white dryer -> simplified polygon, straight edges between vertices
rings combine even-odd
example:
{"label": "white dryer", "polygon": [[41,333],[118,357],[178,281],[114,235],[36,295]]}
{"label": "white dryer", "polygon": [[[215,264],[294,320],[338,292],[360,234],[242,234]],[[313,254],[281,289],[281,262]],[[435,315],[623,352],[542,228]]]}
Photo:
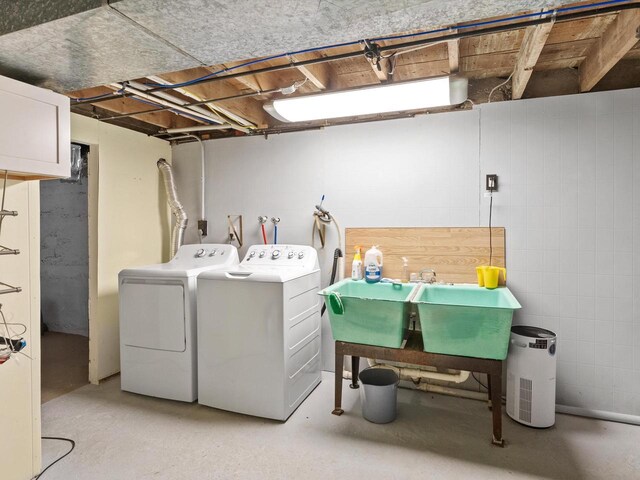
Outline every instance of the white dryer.
{"label": "white dryer", "polygon": [[121,385],[122,390],[162,398],[191,402],[197,399],[196,285],[197,275],[205,271],[226,269],[236,267],[239,261],[236,247],[225,244],[182,245],[172,260],[167,263],[123,270],[119,274],[119,294]]}
{"label": "white dryer", "polygon": [[285,421],[321,381],[321,338],[319,289],[321,280],[316,251],[312,247],[291,245],[257,245],[251,247],[238,267],[224,272],[205,272],[198,277],[198,400],[200,404],[234,412]]}

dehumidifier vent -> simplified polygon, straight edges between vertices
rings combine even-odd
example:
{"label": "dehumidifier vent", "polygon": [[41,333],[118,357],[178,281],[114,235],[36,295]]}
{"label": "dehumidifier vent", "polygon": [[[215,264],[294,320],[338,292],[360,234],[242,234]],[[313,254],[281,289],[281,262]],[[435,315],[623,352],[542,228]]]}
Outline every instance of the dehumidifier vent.
{"label": "dehumidifier vent", "polygon": [[513,373],[508,371],[507,390],[508,388],[507,395],[507,404],[506,402],[507,410],[507,414],[513,418],[515,415],[514,409],[515,410],[516,379]]}
{"label": "dehumidifier vent", "polygon": [[532,380],[524,378],[520,378],[520,393],[519,397],[520,401],[519,406],[519,419],[524,422],[531,423],[532,403]]}

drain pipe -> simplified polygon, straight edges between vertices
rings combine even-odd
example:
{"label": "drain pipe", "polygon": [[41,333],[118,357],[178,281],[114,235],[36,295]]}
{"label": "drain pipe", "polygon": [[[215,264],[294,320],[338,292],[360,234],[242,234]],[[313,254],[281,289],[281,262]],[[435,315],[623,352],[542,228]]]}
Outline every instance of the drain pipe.
{"label": "drain pipe", "polygon": [[183,243],[184,235],[188,220],[185,210],[178,198],[176,185],[174,180],[172,168],[166,160],[162,158],[157,161],[157,166],[162,175],[169,204],[171,211],[175,218],[175,222],[171,236],[171,257],[175,256],[178,249]]}
{"label": "drain pipe", "polygon": [[420,383],[414,388],[425,392],[442,394],[457,397],[471,399],[481,401],[488,401],[488,396],[486,393],[456,388],[424,383]]}
{"label": "drain pipe", "polygon": [[205,206],[205,153],[204,144],[199,136],[192,134],[187,134],[184,136],[196,139],[199,143],[201,152],[200,179],[200,218],[198,221],[198,228],[200,243],[202,243],[202,237],[206,237],[208,234]]}
{"label": "drain pipe", "polygon": [[455,374],[444,373],[409,367],[400,367],[395,365],[379,363],[374,359],[368,359],[369,367],[382,367],[394,369],[402,380],[409,380],[417,384],[423,379],[430,379],[455,383],[464,383],[469,377],[471,372],[462,370]]}
{"label": "drain pipe", "polygon": [[478,400],[487,400],[487,394],[482,392],[478,392],[432,384],[422,383],[422,380],[427,379],[450,382],[458,384],[465,382],[470,377],[470,372],[461,370],[454,374],[444,373],[409,367],[400,367],[395,365],[380,363],[373,359],[368,359],[369,366],[375,368],[391,368],[396,372],[401,380],[411,381],[414,384],[415,388],[423,391],[444,394],[452,396],[467,398]]}

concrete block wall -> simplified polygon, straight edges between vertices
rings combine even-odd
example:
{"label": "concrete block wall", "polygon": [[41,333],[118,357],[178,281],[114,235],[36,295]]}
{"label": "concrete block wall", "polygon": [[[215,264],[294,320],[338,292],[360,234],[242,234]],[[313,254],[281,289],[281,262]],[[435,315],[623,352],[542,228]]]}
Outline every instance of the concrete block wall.
{"label": "concrete block wall", "polygon": [[88,179],[84,177],[80,183],[67,183],[56,180],[40,181],[41,203],[41,279],[42,311],[44,320],[49,329],[53,331],[88,336],[89,331],[88,304],[89,271],[88,262],[88,206],[87,193]]}
{"label": "concrete block wall", "polygon": [[[499,173],[501,190],[494,198],[494,220],[507,229],[507,262],[509,285],[524,307],[515,320],[520,323],[538,325],[558,332],[557,403],[585,409],[640,415],[640,89],[634,89],[485,105],[481,110],[481,178],[487,173]],[[487,222],[488,198],[481,197],[482,223]]]}
{"label": "concrete block wall", "polygon": [[[487,226],[489,199],[484,197],[485,173],[499,174],[500,192],[494,197],[493,226],[506,226],[508,283],[524,307],[514,321],[546,327],[558,333],[558,403],[583,409],[608,411],[640,416],[640,89],[628,90],[489,104],[470,111],[425,116],[412,119],[345,126],[265,138],[238,138],[204,142],[206,150],[207,217],[211,224],[209,242],[226,242],[226,214],[244,214],[246,244],[261,243],[256,219],[258,215],[281,216],[279,235],[282,242],[310,244],[313,207],[325,193],[325,205],[340,221],[342,227],[373,226]],[[193,221],[186,240],[196,242],[195,220],[198,214],[200,153],[197,143],[174,146],[173,157],[182,199]],[[336,238],[330,235],[328,250],[319,252],[326,284]],[[325,322],[323,351],[325,368],[332,369],[331,332]]]}

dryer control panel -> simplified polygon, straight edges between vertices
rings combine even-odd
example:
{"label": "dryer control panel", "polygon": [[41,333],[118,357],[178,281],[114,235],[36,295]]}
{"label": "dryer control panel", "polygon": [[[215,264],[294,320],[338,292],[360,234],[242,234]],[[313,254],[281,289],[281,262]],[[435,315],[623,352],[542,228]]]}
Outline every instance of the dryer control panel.
{"label": "dryer control panel", "polygon": [[267,244],[269,245],[254,245],[249,248],[241,264],[248,265],[288,266],[306,267],[312,270],[317,264],[317,253],[315,249],[309,246],[297,245],[287,245],[283,244],[279,245]]}
{"label": "dryer control panel", "polygon": [[171,261],[175,263],[186,263],[196,265],[200,263],[206,264],[211,263],[223,263],[226,259],[233,255],[236,250],[234,246],[226,244],[191,244],[181,246],[174,257]]}

